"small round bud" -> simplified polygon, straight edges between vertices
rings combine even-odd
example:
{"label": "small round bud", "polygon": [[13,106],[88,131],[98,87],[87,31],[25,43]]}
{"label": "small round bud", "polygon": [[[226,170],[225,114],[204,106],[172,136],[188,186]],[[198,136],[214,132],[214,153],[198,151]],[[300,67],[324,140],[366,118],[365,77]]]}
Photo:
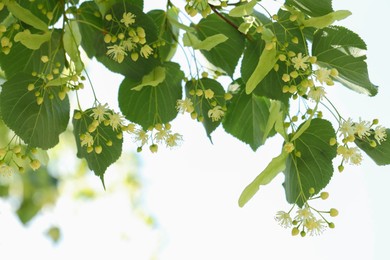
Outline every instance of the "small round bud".
{"label": "small round bud", "polygon": [[94,151],[92,150],[94,150],[92,146],[88,146],[90,147],[87,147],[87,153],[90,153]]}
{"label": "small round bud", "polygon": [[302,230],[300,233],[301,237],[305,237],[306,236],[306,232]]}
{"label": "small round bud", "polygon": [[376,144],[375,140],[370,140],[370,143],[369,143],[371,147],[375,148],[377,146],[377,142]]}
{"label": "small round bud", "polygon": [[142,146],[136,148],[138,149],[135,151],[139,152],[137,153],[142,152]]}
{"label": "small round bud", "polygon": [[338,171],[341,172],[344,170],[344,166],[343,165],[339,165],[338,167]]}
{"label": "small round bud", "polygon": [[41,105],[43,103],[44,99],[43,97],[39,96],[39,98],[38,96],[36,100],[38,105]]}
{"label": "small round bud", "polygon": [[31,83],[27,85],[29,86],[27,87],[28,91],[30,91],[34,90],[35,87],[34,84]]}
{"label": "small round bud", "polygon": [[339,213],[337,209],[333,208],[331,208],[329,212],[329,213],[331,217],[334,217],[338,216]]}
{"label": "small round bud", "polygon": [[330,229],[331,227],[331,229],[335,228],[335,224],[333,222],[329,222],[328,225]]}
{"label": "small round bud", "polygon": [[35,159],[29,162],[31,163],[29,164],[30,166],[34,171],[40,168],[41,164],[39,160]]}
{"label": "small round bud", "polygon": [[100,154],[102,151],[102,146],[100,145],[97,146],[96,145],[94,149],[96,154]]}
{"label": "small round bud", "polygon": [[315,193],[315,190],[312,186],[309,190],[309,194],[312,195]]}
{"label": "small round bud", "polygon": [[299,42],[299,41],[297,37],[293,37],[291,40],[294,44],[298,44]]}
{"label": "small round bud", "polygon": [[113,141],[110,140],[106,141],[106,145],[110,147],[111,147],[113,143],[111,142]]}
{"label": "small round bud", "polygon": [[149,148],[152,153],[157,153],[158,149],[158,145],[156,144],[152,144],[152,146],[151,144]]}
{"label": "small round bud", "polygon": [[320,195],[321,199],[325,200],[329,197],[329,193],[327,192],[321,192]]}
{"label": "small round bud", "polygon": [[293,235],[291,236],[297,236],[299,233],[299,229],[297,227],[293,227],[295,228],[292,228],[291,234]]}
{"label": "small round bud", "polygon": [[17,145],[12,148],[12,152],[16,154],[21,152],[22,148],[20,145]]}
{"label": "small round bud", "polygon": [[333,137],[329,140],[329,144],[332,146],[334,146],[337,142],[336,138]]}
{"label": "small round bud", "polygon": [[225,93],[224,96],[224,98],[227,102],[227,100],[231,100],[233,96],[232,94],[228,92],[229,93]]}
{"label": "small round bud", "polygon": [[80,112],[76,112],[74,115],[74,119],[78,120],[81,119],[82,115]]}
{"label": "small round bud", "polygon": [[379,123],[379,120],[378,119],[374,119],[372,122],[373,125],[375,125]]}

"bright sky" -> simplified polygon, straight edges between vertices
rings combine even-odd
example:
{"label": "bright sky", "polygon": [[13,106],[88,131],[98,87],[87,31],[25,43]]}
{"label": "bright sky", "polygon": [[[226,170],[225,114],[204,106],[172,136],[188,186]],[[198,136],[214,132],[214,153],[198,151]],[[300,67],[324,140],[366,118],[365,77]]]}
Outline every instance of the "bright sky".
{"label": "bright sky", "polygon": [[[50,213],[34,223],[27,229],[23,228],[11,214],[8,205],[0,201],[0,245],[1,259],[12,260],[27,256],[32,259],[83,259],[150,259],[155,252],[159,260],[175,260],[222,259],[227,260],[287,259],[314,259],[323,260],[338,259],[377,260],[390,259],[387,241],[390,227],[387,223],[390,218],[389,198],[390,166],[382,167],[375,165],[367,156],[360,167],[348,166],[343,173],[336,173],[327,189],[331,198],[318,206],[325,208],[336,207],[341,213],[334,221],[337,228],[329,230],[319,237],[292,237],[289,231],[277,225],[273,218],[276,211],[289,209],[289,205],[284,200],[283,175],[278,176],[270,185],[261,188],[260,192],[243,208],[238,207],[237,200],[242,190],[268,163],[279,152],[281,139],[271,139],[255,153],[248,147],[227,134],[220,128],[212,135],[214,145],[210,144],[201,125],[181,115],[173,124],[174,130],[183,134],[185,140],[182,146],[174,150],[161,150],[153,155],[146,151],[140,154],[142,164],[139,170],[147,187],[143,202],[158,222],[153,230],[146,226],[129,210],[124,208],[127,202],[123,193],[111,194],[92,204],[72,204],[68,198],[61,201],[55,213]],[[331,99],[346,117],[368,120],[379,118],[381,124],[390,128],[390,119],[388,105],[390,94],[387,77],[390,54],[387,50],[389,42],[380,31],[386,25],[390,3],[385,0],[365,1],[361,0],[349,1],[334,0],[334,9],[349,9],[354,15],[339,23],[358,33],[368,45],[368,63],[371,80],[380,87],[378,96],[371,98],[357,94],[337,85],[330,93]],[[108,95],[116,95],[115,83],[121,80],[108,72],[101,71],[99,65],[91,63],[91,76],[100,97],[109,99]],[[63,227],[64,237],[61,243],[54,247],[42,234],[42,228],[48,223],[58,224]],[[108,185],[115,182],[115,169],[110,169],[106,176]],[[93,178],[98,190],[100,186],[99,178]]]}

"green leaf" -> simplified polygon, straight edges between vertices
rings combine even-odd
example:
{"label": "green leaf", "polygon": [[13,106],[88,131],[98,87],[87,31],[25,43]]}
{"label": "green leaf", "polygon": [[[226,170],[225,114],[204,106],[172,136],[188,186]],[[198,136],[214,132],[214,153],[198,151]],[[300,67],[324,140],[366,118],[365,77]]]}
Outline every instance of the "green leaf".
{"label": "green leaf", "polygon": [[[75,137],[77,148],[77,156],[80,158],[85,158],[88,164],[88,166],[95,174],[95,175],[100,176],[104,187],[104,173],[109,166],[118,160],[122,152],[122,146],[123,142],[122,135],[122,130],[120,129],[115,130],[110,125],[106,125],[101,121],[93,132],[89,132],[88,129],[94,120],[92,116],[92,109],[88,109],[84,111],[75,110],[73,114],[80,113],[82,118],[76,119],[74,116],[72,121],[73,125],[73,132]],[[81,137],[87,133],[89,133],[93,138],[93,144],[89,147],[81,144]],[[101,152],[97,154],[96,149],[97,146],[101,146]],[[87,152],[89,148],[91,151]]]}
{"label": "green leaf", "polygon": [[21,6],[15,1],[6,1],[5,3],[8,9],[12,14],[14,16],[18,19],[27,24],[32,26],[37,29],[44,31],[48,31],[48,25],[40,19],[33,14],[30,10],[26,9]]}
{"label": "green leaf", "polygon": [[[103,17],[111,8],[115,8],[116,7],[112,7],[116,4],[121,4],[126,3],[126,2],[136,6],[141,9],[143,9],[143,0],[101,0],[94,0],[99,10]],[[122,18],[122,16],[119,17]]]}
{"label": "green leaf", "polygon": [[269,98],[257,96],[254,94],[247,95],[243,90],[238,94],[233,96],[233,98],[223,121],[223,126],[226,131],[245,143],[249,144],[252,150],[256,151],[260,146],[264,144],[267,138],[266,131],[267,124],[270,116],[270,111],[271,103]]}
{"label": "green leaf", "polygon": [[[19,73],[4,83],[0,97],[0,107],[3,120],[7,126],[11,129],[27,144],[33,147],[38,147],[44,149],[48,149],[54,147],[59,141],[59,135],[66,130],[68,124],[70,107],[67,95],[62,101],[58,95],[61,89],[60,87],[45,87],[45,83],[39,78],[23,73]],[[43,103],[38,106],[36,93],[40,93],[39,97],[43,98]],[[29,91],[27,88],[29,84],[35,84],[35,90]]]}
{"label": "green leaf", "polygon": [[[311,120],[309,127],[293,142],[295,149],[288,157],[286,163],[286,168],[284,171],[285,177],[285,181],[283,185],[285,189],[286,198],[289,203],[296,203],[300,206],[302,206],[310,196],[309,191],[310,188],[314,188],[316,194],[325,187],[327,186],[333,174],[333,170],[332,160],[337,155],[336,146],[330,146],[329,140],[336,137],[335,131],[330,122],[319,118],[316,118]],[[297,156],[296,152],[300,152],[300,156]],[[304,122],[300,127],[305,124]]]}
{"label": "green leaf", "polygon": [[202,41],[211,36],[219,34],[222,34],[226,36],[229,36],[227,40],[219,44],[213,48],[209,51],[201,50],[201,52],[210,63],[226,72],[228,75],[232,76],[240,58],[245,45],[245,36],[243,35],[225,21],[215,14],[211,14],[201,20],[198,25],[195,26],[197,33],[198,38]]}
{"label": "green leaf", "polygon": [[261,185],[266,185],[270,183],[279,173],[285,170],[286,166],[286,159],[288,155],[284,150],[280,155],[272,159],[271,161],[263,171],[244,189],[240,196],[239,201],[239,206],[242,207],[257,193]]}
{"label": "green leaf", "polygon": [[[52,68],[57,68],[61,71],[64,66],[65,51],[62,47],[60,30],[54,30],[51,35],[50,41],[43,43],[40,48],[36,50],[32,50],[25,47],[21,42],[17,42],[13,45],[9,54],[0,53],[0,61],[1,67],[4,71],[8,79],[20,72],[24,72],[31,74],[32,72],[41,73],[45,75],[52,73]],[[41,56],[47,56],[49,61],[45,63],[41,61]],[[61,64],[60,67],[57,67],[56,63]]]}
{"label": "green leaf", "polygon": [[19,41],[26,47],[30,49],[35,50],[39,49],[43,43],[48,42],[51,38],[51,32],[47,31],[42,34],[31,34],[30,30],[27,29],[22,32],[17,33],[14,38],[15,43],[16,42],[20,42]]}
{"label": "green leaf", "polygon": [[350,11],[346,10],[340,10],[318,17],[313,17],[303,21],[303,25],[306,27],[313,27],[319,29],[325,28],[326,27],[332,24],[336,21],[338,21],[342,20],[346,18],[352,14]]}
{"label": "green leaf", "polygon": [[201,121],[206,131],[207,136],[211,141],[211,133],[221,124],[221,120],[213,121],[209,116],[209,111],[215,107],[211,104],[212,100],[205,98],[204,93],[200,96],[195,95],[191,95],[190,92],[198,90],[204,91],[209,89],[213,91],[216,103],[216,106],[220,106],[222,109],[225,105],[225,101],[224,97],[225,91],[221,84],[217,81],[212,79],[207,78],[203,78],[198,80],[190,80],[186,83],[185,88],[186,92],[186,96],[191,99],[194,106],[195,112],[197,113],[198,117],[202,118]]}
{"label": "green leaf", "polygon": [[193,47],[193,49],[200,50],[204,50],[209,51],[216,46],[224,42],[229,38],[224,35],[225,34],[217,34],[210,36],[206,38],[202,41],[197,38],[195,34],[188,32],[183,35],[183,42],[184,46],[189,47]]}
{"label": "green leaf", "polygon": [[257,3],[257,1],[256,0],[252,0],[252,1],[246,3],[235,7],[229,11],[229,16],[236,17],[242,17],[247,15],[251,15],[253,13],[253,9]]}
{"label": "green leaf", "polygon": [[76,72],[80,73],[84,70],[84,65],[81,59],[80,54],[78,47],[81,43],[81,41],[82,37],[79,29],[78,24],[76,21],[68,21],[70,22],[65,25],[65,31],[63,35],[63,42],[64,48],[66,52],[74,63]]}
{"label": "green leaf", "polygon": [[169,61],[174,55],[177,49],[178,44],[179,32],[180,31],[178,27],[174,25],[172,21],[176,21],[177,22],[179,10],[175,7],[172,7],[165,12],[162,10],[153,10],[147,13],[154,21],[157,27],[158,31],[158,38],[165,43],[158,46],[158,53],[161,61]]}
{"label": "green leaf", "polygon": [[245,90],[246,94],[250,94],[267,75],[274,67],[278,59],[277,56],[277,51],[275,47],[270,50],[268,50],[264,48],[261,54],[257,65],[255,69],[247,81]]}
{"label": "green leaf", "polygon": [[162,65],[165,70],[165,77],[163,81],[155,86],[144,86],[139,90],[134,90],[134,87],[138,86],[142,83],[127,76],[120,85],[119,94],[119,106],[124,116],[129,120],[140,125],[145,129],[158,123],[168,123],[176,117],[178,112],[176,108],[176,104],[177,100],[182,98],[182,89],[181,82],[184,76],[178,63],[167,62]]}
{"label": "green leaf", "polygon": [[323,0],[319,1],[313,0],[286,0],[286,4],[295,7],[304,13],[310,16],[314,17],[321,16],[325,15],[334,11],[332,7],[332,0]]}
{"label": "green leaf", "polygon": [[317,62],[321,67],[330,68],[336,68],[340,74],[335,79],[347,87],[357,92],[373,96],[377,94],[377,86],[371,83],[368,74],[365,52],[366,50],[366,45],[362,39],[355,33],[343,27],[333,26],[316,31],[314,36],[312,48],[312,54],[317,57]]}
{"label": "green leaf", "polygon": [[390,129],[386,129],[386,132],[387,136],[386,140],[382,142],[375,147],[372,147],[369,142],[356,138],[355,140],[355,144],[367,154],[376,164],[381,165],[389,165],[390,163]]}

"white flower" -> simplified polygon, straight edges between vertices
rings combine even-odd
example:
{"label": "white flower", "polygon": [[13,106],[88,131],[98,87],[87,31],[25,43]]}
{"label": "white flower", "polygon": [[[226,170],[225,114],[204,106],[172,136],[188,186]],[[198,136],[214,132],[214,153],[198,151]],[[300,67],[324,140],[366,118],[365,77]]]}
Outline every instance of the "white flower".
{"label": "white flower", "polygon": [[91,136],[89,132],[87,132],[81,135],[80,136],[81,146],[85,146],[86,145],[87,147],[91,147],[93,145],[94,141],[93,137]]}
{"label": "white flower", "polygon": [[213,122],[220,120],[224,115],[224,111],[223,111],[221,106],[215,106],[215,107],[209,110],[208,113],[208,117],[212,119]]}
{"label": "white flower", "polygon": [[116,131],[118,127],[120,127],[122,126],[123,116],[122,116],[118,113],[114,113],[114,112],[111,114],[109,114],[109,123],[112,128],[112,129]]}
{"label": "white flower", "polygon": [[354,124],[351,118],[348,118],[348,120],[343,122],[340,126],[339,132],[340,130],[340,135],[343,135],[344,137],[345,138],[349,136],[353,136],[355,132],[355,129]]}
{"label": "white flower", "polygon": [[292,220],[289,213],[282,211],[278,211],[276,214],[275,219],[282,227],[287,228],[291,227],[292,223]]}
{"label": "white flower", "polygon": [[295,218],[298,221],[303,221],[301,222],[305,223],[310,220],[315,219],[315,218],[312,212],[308,206],[305,206],[305,207],[298,210],[297,209],[297,214]]}
{"label": "white flower", "polygon": [[141,56],[147,59],[149,56],[149,55],[153,53],[153,49],[147,44],[146,44],[141,48],[140,52]]}
{"label": "white flower", "polygon": [[360,122],[355,124],[355,132],[361,139],[364,136],[369,136],[370,134],[370,123],[366,121],[362,121],[361,119],[358,121]]}
{"label": "white flower", "polygon": [[122,63],[124,59],[125,56],[127,56],[127,54],[124,47],[120,45],[111,45],[113,46],[108,46],[107,49],[108,49],[106,53],[108,56],[119,63]]}
{"label": "white flower", "polygon": [[91,116],[96,120],[98,120],[100,122],[104,121],[106,115],[109,115],[108,111],[108,105],[107,103],[103,105],[100,104],[98,105],[94,108],[92,110]]}
{"label": "white flower", "polygon": [[192,113],[194,110],[193,103],[190,98],[186,98],[183,100],[177,100],[176,107],[177,110],[183,114],[184,114],[184,112]]}
{"label": "white flower", "polygon": [[306,221],[304,225],[307,229],[311,236],[315,235],[319,235],[323,233],[323,232],[326,227],[326,222],[321,219],[315,220],[317,219],[308,219],[310,220]]}
{"label": "white flower", "polygon": [[136,46],[135,42],[134,44],[133,42],[129,37],[128,39],[121,42],[121,46],[123,46],[124,50],[127,51],[132,51]]}
{"label": "white flower", "polygon": [[324,97],[326,93],[323,87],[311,87],[309,93],[308,92],[308,97],[312,99],[317,102],[318,102]]}
{"label": "white flower", "polygon": [[362,154],[361,154],[359,149],[356,147],[349,148],[344,146],[339,146],[337,149],[337,153],[341,155],[342,156],[344,161],[351,164],[358,165],[361,163],[362,159]]}
{"label": "white flower", "polygon": [[126,27],[128,27],[134,23],[135,23],[135,21],[136,15],[135,15],[130,12],[126,12],[128,13],[123,13],[123,18],[119,21],[123,23],[124,23]]}
{"label": "white flower", "polygon": [[182,140],[183,140],[182,135],[178,134],[179,133],[176,133],[172,134],[168,134],[167,138],[166,139],[166,145],[169,147],[173,147],[178,145],[181,144]]}
{"label": "white flower", "polygon": [[291,59],[292,63],[294,64],[294,68],[297,70],[302,69],[302,70],[306,70],[308,68],[309,56],[302,56],[302,53],[297,53],[299,54],[295,57]]}
{"label": "white flower", "polygon": [[377,126],[374,131],[374,138],[377,140],[378,144],[381,144],[381,142],[385,141],[387,137],[387,135],[386,128],[382,126]]}
{"label": "white flower", "polygon": [[321,68],[316,71],[315,72],[316,77],[317,79],[321,84],[326,83],[328,84],[332,82],[331,77],[330,79],[331,72],[332,71],[325,68]]}
{"label": "white flower", "polygon": [[147,143],[148,141],[149,136],[143,129],[139,129],[134,131],[135,135],[134,139],[136,140],[134,141],[139,141],[141,142],[141,146]]}

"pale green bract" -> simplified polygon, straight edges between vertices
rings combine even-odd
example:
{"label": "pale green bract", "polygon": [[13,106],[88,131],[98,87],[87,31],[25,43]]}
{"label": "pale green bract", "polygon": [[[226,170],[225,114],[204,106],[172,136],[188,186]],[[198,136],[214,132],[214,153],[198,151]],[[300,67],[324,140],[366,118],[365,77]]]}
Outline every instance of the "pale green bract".
{"label": "pale green bract", "polygon": [[14,40],[16,42],[20,42],[29,49],[34,50],[38,50],[41,46],[43,43],[48,42],[51,38],[51,31],[47,31],[42,34],[33,34],[27,29],[21,32],[20,32],[15,35]]}
{"label": "pale green bract", "polygon": [[197,38],[196,35],[190,32],[187,32],[183,37],[183,42],[184,46],[189,47],[191,47],[197,50],[204,50],[208,51],[210,50],[221,43],[222,43],[229,39],[223,34],[217,34],[208,37],[202,41]]}
{"label": "pale green bract", "polygon": [[75,21],[71,21],[65,25],[65,31],[63,36],[63,40],[64,48],[68,55],[69,55],[75,66],[76,72],[79,73],[84,69],[84,65],[82,61],[80,56],[80,52],[78,48],[78,46],[80,46],[82,38],[79,28],[78,23]]}
{"label": "pale green bract", "polygon": [[236,17],[241,17],[245,16],[250,15],[253,13],[253,9],[257,3],[257,1],[255,0],[253,0],[247,3],[236,7],[231,10],[230,9],[229,16]]}
{"label": "pale green bract", "polygon": [[344,19],[351,15],[352,14],[350,11],[346,10],[339,10],[319,17],[312,17],[302,22],[305,27],[313,27],[319,29],[321,29],[333,24],[335,21],[339,21]]}
{"label": "pale green bract", "polygon": [[139,91],[140,91],[146,86],[150,86],[155,87],[157,86],[164,81],[166,77],[165,68],[160,66],[158,66],[148,74],[143,77],[142,80],[141,84],[139,84],[132,88],[132,90]]}

